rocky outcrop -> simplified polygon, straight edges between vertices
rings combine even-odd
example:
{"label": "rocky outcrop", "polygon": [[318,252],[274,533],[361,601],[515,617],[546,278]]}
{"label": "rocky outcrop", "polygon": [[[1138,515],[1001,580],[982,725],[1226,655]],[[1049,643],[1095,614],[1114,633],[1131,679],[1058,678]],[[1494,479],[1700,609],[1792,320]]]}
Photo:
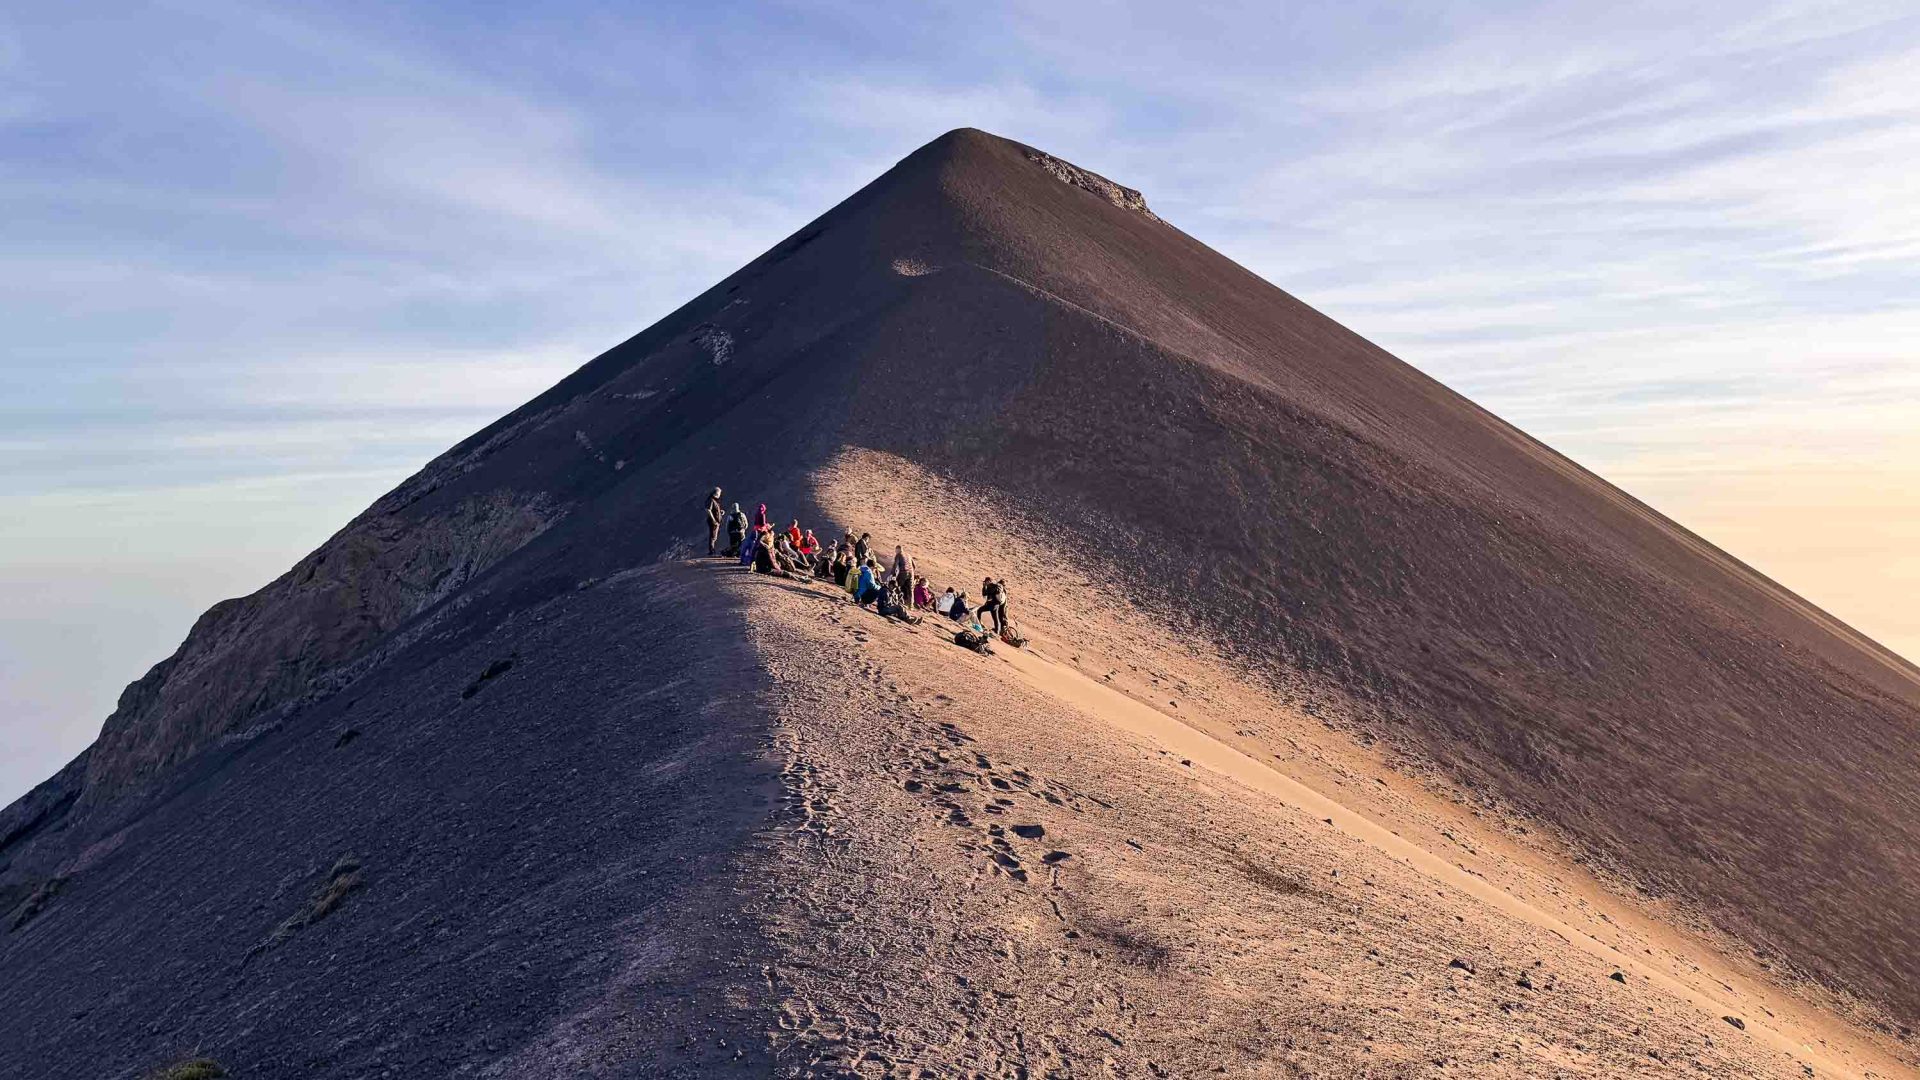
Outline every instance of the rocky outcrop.
{"label": "rocky outcrop", "polygon": [[300,696],[321,675],[353,659],[405,621],[448,596],[544,530],[558,514],[543,498],[498,491],[466,498],[438,512],[423,515],[376,511],[367,513],[268,586],[247,597],[223,601],[201,616],[177,652],[127,688],[88,756],[84,799],[93,804],[200,750],[212,740],[256,722]]}
{"label": "rocky outcrop", "polygon": [[1148,207],[1141,192],[1116,183],[1098,174],[1046,153],[1028,148],[1026,154],[1027,158],[1064,183],[1090,192],[1123,209],[1136,212],[1156,221],[1160,220]]}

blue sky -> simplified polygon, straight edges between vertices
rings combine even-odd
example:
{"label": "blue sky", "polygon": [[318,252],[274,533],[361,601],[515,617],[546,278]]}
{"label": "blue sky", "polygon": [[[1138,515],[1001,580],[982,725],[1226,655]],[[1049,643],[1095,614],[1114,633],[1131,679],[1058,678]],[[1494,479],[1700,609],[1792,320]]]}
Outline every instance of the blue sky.
{"label": "blue sky", "polygon": [[0,13],[0,661],[0,801],[21,792],[87,744],[122,686],[172,649],[204,606],[258,587],[432,455],[675,306],[945,129],[971,124],[1032,143],[1139,188],[1169,220],[1575,457],[1911,657],[1920,649],[1920,136],[1920,18],[1905,4],[961,4],[905,5],[234,4],[18,5]]}

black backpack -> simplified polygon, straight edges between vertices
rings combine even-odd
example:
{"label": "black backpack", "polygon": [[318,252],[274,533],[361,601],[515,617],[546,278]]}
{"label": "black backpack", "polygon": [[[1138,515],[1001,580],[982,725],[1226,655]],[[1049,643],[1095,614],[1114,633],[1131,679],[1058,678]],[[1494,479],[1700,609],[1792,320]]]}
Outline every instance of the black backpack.
{"label": "black backpack", "polygon": [[963,629],[954,633],[954,640],[956,644],[985,655],[991,655],[993,651],[990,640],[985,634],[976,632],[970,629]]}

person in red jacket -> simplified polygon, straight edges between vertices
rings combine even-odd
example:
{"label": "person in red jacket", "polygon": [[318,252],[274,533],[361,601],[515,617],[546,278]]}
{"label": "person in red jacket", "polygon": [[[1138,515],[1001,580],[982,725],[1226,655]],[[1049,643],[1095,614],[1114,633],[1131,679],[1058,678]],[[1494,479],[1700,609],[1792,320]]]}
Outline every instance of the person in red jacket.
{"label": "person in red jacket", "polygon": [[804,538],[798,520],[794,519],[786,533],[789,543],[797,550],[802,543]]}

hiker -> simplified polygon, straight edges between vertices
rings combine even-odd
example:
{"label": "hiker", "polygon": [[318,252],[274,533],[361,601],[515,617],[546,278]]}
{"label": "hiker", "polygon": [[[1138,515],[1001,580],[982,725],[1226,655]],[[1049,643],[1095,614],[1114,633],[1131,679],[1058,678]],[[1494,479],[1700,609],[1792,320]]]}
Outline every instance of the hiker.
{"label": "hiker", "polygon": [[870,551],[870,534],[862,533],[854,547],[854,555],[856,563],[863,564],[867,562]]}
{"label": "hiker", "polygon": [[792,546],[797,550],[805,539],[797,519],[794,519],[785,535]]}
{"label": "hiker", "polygon": [[779,553],[775,543],[764,541],[757,545],[753,563],[753,570],[759,573],[783,577],[790,576],[786,562]]}
{"label": "hiker", "polygon": [[982,592],[982,601],[978,609],[978,618],[984,622],[986,616],[991,615],[993,619],[993,629],[997,634],[1006,629],[1007,625],[1004,580],[998,581],[990,577],[983,579]]}
{"label": "hiker", "polygon": [[761,546],[761,541],[764,534],[757,532],[752,532],[740,546],[738,558],[740,565],[751,567],[754,561],[757,549]]}
{"label": "hiker", "polygon": [[799,551],[810,556],[821,552],[821,544],[810,529],[804,533],[803,541],[799,546]]}
{"label": "hiker", "polygon": [[950,618],[956,622],[967,623],[971,621],[972,610],[967,601],[967,594],[961,591],[955,597],[947,612]]}
{"label": "hiker", "polygon": [[925,578],[916,576],[913,583],[912,606],[918,610],[925,610],[933,607],[933,597],[929,586]]}
{"label": "hiker", "polygon": [[877,598],[881,591],[875,580],[873,572],[874,564],[870,559],[861,564],[856,579],[854,597],[856,603],[863,607]]}
{"label": "hiker", "polygon": [[913,564],[911,559],[905,555],[902,545],[896,545],[896,550],[889,571],[890,577],[899,587],[903,596],[910,598],[913,578]]}
{"label": "hiker", "polygon": [[934,606],[937,613],[941,615],[948,615],[957,597],[952,587],[948,587],[945,591],[935,602]]}
{"label": "hiker", "polygon": [[814,578],[824,580],[832,580],[833,557],[827,550],[820,550],[814,554],[812,567]]}
{"label": "hiker", "polygon": [[775,548],[776,555],[782,562],[785,568],[790,570],[795,569],[800,565],[801,558],[799,553],[786,535],[779,535],[776,541]]}
{"label": "hiker", "polygon": [[882,589],[876,603],[876,611],[884,617],[895,619],[910,624],[918,624],[922,619],[912,614],[905,605],[901,594],[897,588],[890,587]]}
{"label": "hiker", "polygon": [[757,530],[764,530],[770,528],[767,505],[760,502],[754,520],[754,528]]}
{"label": "hiker", "polygon": [[732,510],[727,522],[729,545],[725,553],[729,556],[737,556],[740,548],[744,542],[748,531],[748,519],[737,502],[732,505]]}
{"label": "hiker", "polygon": [[721,501],[722,488],[716,487],[711,490],[707,500],[706,515],[709,536],[707,556],[712,557],[718,554],[718,542],[725,515]]}

